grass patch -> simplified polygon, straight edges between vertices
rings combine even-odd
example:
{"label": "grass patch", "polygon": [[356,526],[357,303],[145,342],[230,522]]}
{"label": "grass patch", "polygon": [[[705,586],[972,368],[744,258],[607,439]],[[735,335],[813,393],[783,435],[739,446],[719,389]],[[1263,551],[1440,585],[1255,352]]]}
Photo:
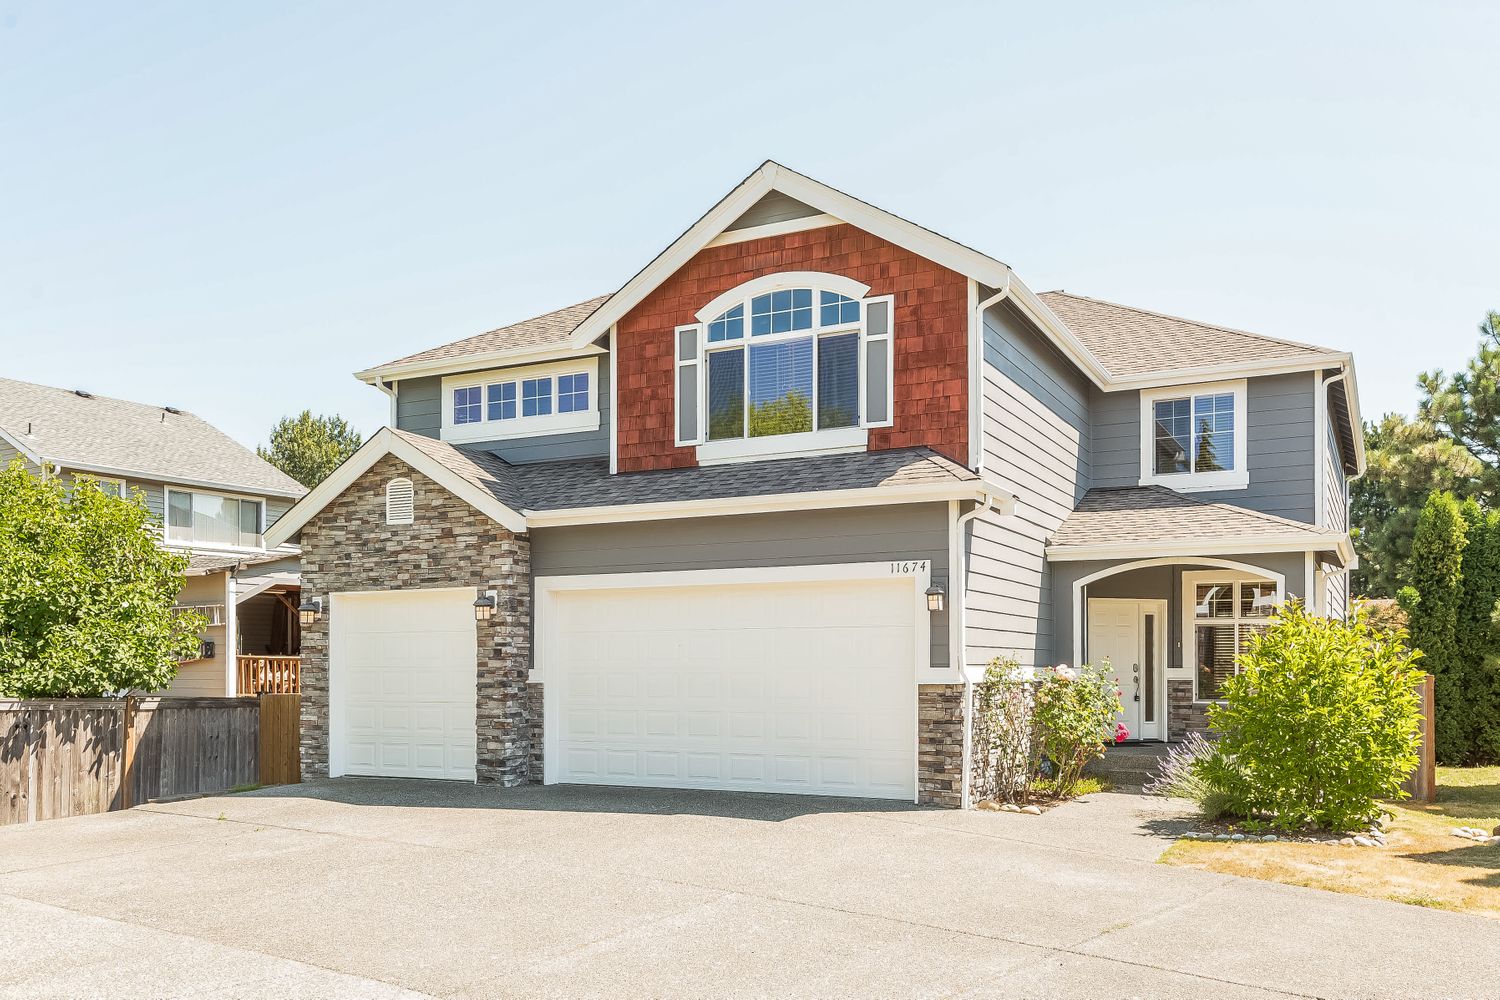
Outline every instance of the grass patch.
{"label": "grass patch", "polygon": [[248,783],[246,784],[241,784],[231,787],[226,794],[235,794],[254,791],[266,787],[259,783]]}
{"label": "grass patch", "polygon": [[1475,914],[1500,919],[1500,846],[1478,845],[1451,835],[1455,826],[1471,826],[1489,830],[1500,824],[1500,767],[1480,768],[1438,768],[1438,800],[1435,804],[1400,803],[1387,806],[1394,816],[1387,829],[1388,846],[1383,849],[1296,843],[1222,843],[1178,841],[1162,856],[1162,862],[1206,869],[1213,871]]}

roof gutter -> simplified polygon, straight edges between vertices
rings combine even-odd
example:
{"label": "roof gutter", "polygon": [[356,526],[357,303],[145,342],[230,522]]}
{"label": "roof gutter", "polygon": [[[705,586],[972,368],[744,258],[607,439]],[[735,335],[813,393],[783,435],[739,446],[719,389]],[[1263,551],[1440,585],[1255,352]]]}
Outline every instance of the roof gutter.
{"label": "roof gutter", "polygon": [[299,500],[307,491],[295,492],[277,488],[185,478],[164,473],[69,462],[65,463],[48,460],[56,473],[64,469],[91,475],[159,482],[169,486],[180,486],[225,491],[258,497],[263,496]]}
{"label": "roof gutter", "polygon": [[605,349],[591,343],[577,348],[566,342],[551,348],[483,352],[413,364],[391,363],[353,373],[355,378],[367,384],[375,385],[382,380],[394,380],[462,373],[488,367],[508,367],[608,353]]}
{"label": "roof gutter", "polygon": [[1196,556],[1305,552],[1335,550],[1346,563],[1354,555],[1348,534],[1300,532],[1253,539],[1222,538],[1209,541],[1183,541],[1165,544],[1158,542],[1106,543],[1083,545],[1049,546],[1044,553],[1048,562],[1125,559],[1153,556],[1189,558]]}

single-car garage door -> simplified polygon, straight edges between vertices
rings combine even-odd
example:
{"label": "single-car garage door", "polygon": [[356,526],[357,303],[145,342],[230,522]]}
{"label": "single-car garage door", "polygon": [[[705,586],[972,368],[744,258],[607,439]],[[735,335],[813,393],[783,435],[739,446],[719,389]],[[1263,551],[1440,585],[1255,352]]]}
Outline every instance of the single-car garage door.
{"label": "single-car garage door", "polygon": [[911,799],[915,794],[916,721],[914,592],[908,579],[556,591],[549,602],[547,640],[555,647],[546,664],[548,781],[789,792]]}
{"label": "single-car garage door", "polygon": [[477,633],[473,610],[474,589],[402,591],[367,594],[334,594],[330,614],[330,744],[332,774],[475,780],[476,772]]}

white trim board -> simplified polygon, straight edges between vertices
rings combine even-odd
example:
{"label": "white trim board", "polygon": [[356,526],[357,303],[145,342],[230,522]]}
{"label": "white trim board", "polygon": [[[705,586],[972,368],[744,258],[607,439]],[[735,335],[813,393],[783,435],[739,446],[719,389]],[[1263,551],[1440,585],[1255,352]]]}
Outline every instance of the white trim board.
{"label": "white trim board", "polygon": [[825,213],[735,230],[727,230],[707,243],[705,247],[714,247],[735,244],[761,238],[778,236],[841,224],[842,220]]}
{"label": "white trim board", "polygon": [[1346,559],[1353,555],[1348,536],[1337,533],[1316,534],[1308,532],[1289,533],[1284,535],[1243,538],[1229,537],[1211,540],[1183,540],[1172,542],[1099,543],[1046,549],[1046,559],[1051,562],[1060,562],[1156,556],[1171,556],[1174,562],[1197,555],[1265,554],[1334,550]]}
{"label": "white trim board", "polygon": [[264,535],[268,549],[286,541],[384,456],[393,455],[514,533],[524,533],[527,529],[526,519],[482,489],[464,479],[399,436],[389,428],[382,428],[351,457],[290,509]]}

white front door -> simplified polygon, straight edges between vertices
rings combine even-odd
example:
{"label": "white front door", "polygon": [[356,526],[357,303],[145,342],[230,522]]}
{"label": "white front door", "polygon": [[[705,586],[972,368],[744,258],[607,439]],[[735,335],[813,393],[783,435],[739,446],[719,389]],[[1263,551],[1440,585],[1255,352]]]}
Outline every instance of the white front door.
{"label": "white front door", "polygon": [[1163,667],[1165,643],[1164,627],[1166,620],[1165,602],[1093,598],[1088,601],[1087,653],[1090,664],[1102,666],[1107,663],[1121,696],[1122,708],[1121,720],[1129,730],[1131,739],[1165,739],[1165,689]]}
{"label": "white front door", "polygon": [[472,605],[474,589],[401,591],[333,595],[330,617],[330,776],[355,775],[476,780],[477,634]]}
{"label": "white front door", "polygon": [[546,634],[555,638],[546,669],[547,780],[556,782],[783,792],[910,799],[916,795],[916,722],[914,592],[909,578],[559,591],[551,602]]}

